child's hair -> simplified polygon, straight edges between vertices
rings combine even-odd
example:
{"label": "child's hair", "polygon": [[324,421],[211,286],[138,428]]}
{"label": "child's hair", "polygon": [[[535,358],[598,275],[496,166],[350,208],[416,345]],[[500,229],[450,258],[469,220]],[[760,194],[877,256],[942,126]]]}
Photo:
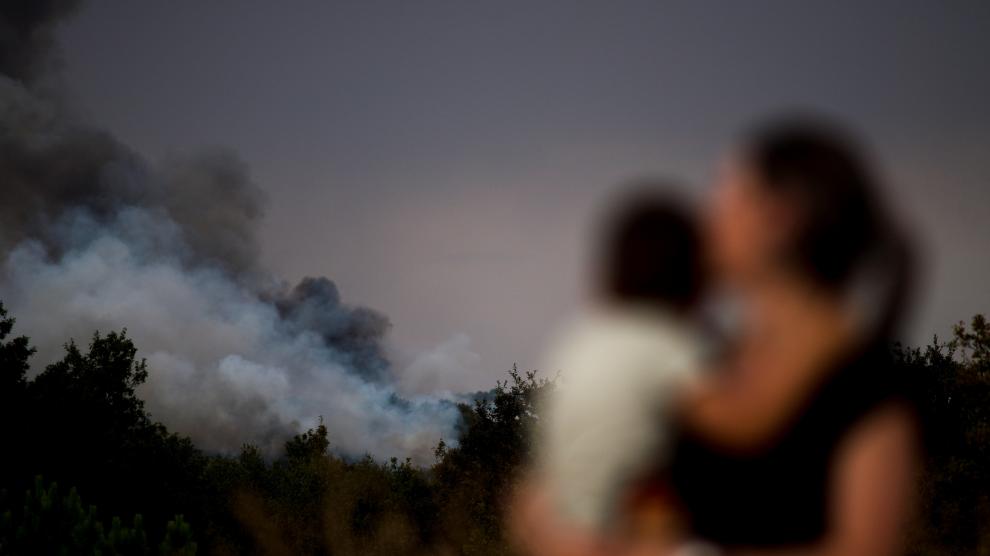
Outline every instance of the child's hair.
{"label": "child's hair", "polygon": [[658,304],[680,310],[691,309],[699,299],[704,282],[700,233],[693,214],[684,203],[673,197],[671,184],[660,182],[637,182],[634,188],[615,205],[605,223],[599,259],[601,267],[598,287],[601,294],[613,301]]}

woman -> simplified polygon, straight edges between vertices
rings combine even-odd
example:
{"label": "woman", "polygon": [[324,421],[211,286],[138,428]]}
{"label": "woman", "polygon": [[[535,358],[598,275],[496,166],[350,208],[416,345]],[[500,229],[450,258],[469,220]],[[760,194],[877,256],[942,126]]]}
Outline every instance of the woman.
{"label": "woman", "polygon": [[[729,161],[721,174],[709,215],[709,247],[714,271],[743,304],[742,334],[723,370],[685,399],[681,414],[684,432],[668,477],[691,524],[692,535],[725,553],[872,556],[898,553],[917,464],[916,432],[911,405],[885,354],[905,286],[905,251],[879,201],[876,188],[864,162],[841,135],[820,124],[789,120],[756,131]],[[516,530],[524,546],[535,555],[574,554],[671,554],[662,544],[596,539],[560,525],[544,503],[538,488],[523,496]]]}

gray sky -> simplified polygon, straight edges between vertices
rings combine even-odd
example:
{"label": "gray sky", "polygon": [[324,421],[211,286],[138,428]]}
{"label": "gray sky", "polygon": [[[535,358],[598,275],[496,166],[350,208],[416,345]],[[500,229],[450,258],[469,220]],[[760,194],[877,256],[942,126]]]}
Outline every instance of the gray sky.
{"label": "gray sky", "polygon": [[82,113],[152,159],[205,146],[226,146],[238,152],[271,199],[262,241],[267,265],[287,279],[323,274],[338,282],[345,299],[380,309],[394,321],[395,356],[402,366],[424,351],[465,367],[446,387],[489,387],[513,361],[533,367],[546,334],[580,300],[587,221],[609,187],[624,178],[652,173],[689,179],[702,194],[716,156],[742,124],[792,106],[820,109],[854,124],[875,148],[896,196],[927,246],[928,286],[917,315],[916,338],[947,332],[950,323],[990,309],[990,262],[985,253],[990,230],[990,32],[990,4],[983,2],[484,2],[139,2],[96,0],[61,29],[68,82]]}

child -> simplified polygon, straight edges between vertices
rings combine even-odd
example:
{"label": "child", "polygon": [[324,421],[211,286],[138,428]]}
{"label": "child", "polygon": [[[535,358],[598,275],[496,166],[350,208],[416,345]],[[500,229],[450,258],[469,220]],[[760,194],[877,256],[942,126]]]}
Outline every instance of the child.
{"label": "child", "polygon": [[[637,486],[663,463],[673,395],[699,372],[700,340],[692,325],[702,288],[700,240],[694,220],[686,209],[661,193],[644,191],[626,200],[613,215],[605,230],[595,304],[561,333],[549,352],[545,369],[560,373],[558,387],[545,402],[539,460],[550,487],[551,498],[565,519],[602,532],[615,532],[619,524],[642,523],[642,511],[634,519],[629,510],[630,494],[650,492]],[[671,527],[676,520],[670,511],[667,516],[651,517],[651,529]],[[672,507],[670,501],[652,507]]]}

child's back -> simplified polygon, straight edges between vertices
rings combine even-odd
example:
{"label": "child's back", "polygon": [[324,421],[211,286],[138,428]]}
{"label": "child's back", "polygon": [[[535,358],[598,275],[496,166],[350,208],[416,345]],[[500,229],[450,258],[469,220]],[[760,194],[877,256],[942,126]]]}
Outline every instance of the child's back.
{"label": "child's back", "polygon": [[552,495],[565,516],[583,525],[603,529],[614,526],[629,488],[662,463],[674,396],[700,366],[700,341],[690,321],[701,287],[698,237],[690,216],[666,198],[639,198],[616,217],[605,245],[605,271],[599,287],[599,303],[565,328],[549,350],[544,369],[561,372],[558,387],[542,409],[545,420],[540,445],[541,463],[551,484]]}
{"label": "child's back", "polygon": [[698,338],[684,326],[683,320],[660,312],[604,310],[583,316],[565,330],[550,351],[548,364],[563,370],[557,390],[545,407],[546,428],[543,440],[544,462],[550,473],[555,498],[564,514],[584,525],[599,528],[608,527],[617,516],[626,489],[653,469],[666,446],[671,406],[677,390],[696,373],[699,363]]}

